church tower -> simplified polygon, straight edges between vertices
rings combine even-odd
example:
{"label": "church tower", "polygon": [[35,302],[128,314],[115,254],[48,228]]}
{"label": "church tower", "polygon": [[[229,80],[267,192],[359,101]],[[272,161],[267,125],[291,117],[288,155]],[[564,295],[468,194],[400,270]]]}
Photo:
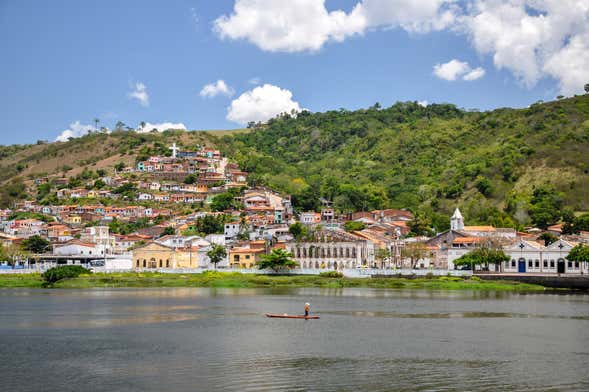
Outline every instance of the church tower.
{"label": "church tower", "polygon": [[463,230],[464,228],[464,220],[462,215],[458,208],[456,208],[452,217],[451,218],[451,230]]}

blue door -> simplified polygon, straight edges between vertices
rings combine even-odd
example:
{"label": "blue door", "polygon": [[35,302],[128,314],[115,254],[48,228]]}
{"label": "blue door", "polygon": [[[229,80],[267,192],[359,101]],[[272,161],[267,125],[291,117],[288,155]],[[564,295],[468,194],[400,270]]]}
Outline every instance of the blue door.
{"label": "blue door", "polygon": [[522,273],[526,272],[526,261],[524,259],[520,259],[518,262],[518,272]]}

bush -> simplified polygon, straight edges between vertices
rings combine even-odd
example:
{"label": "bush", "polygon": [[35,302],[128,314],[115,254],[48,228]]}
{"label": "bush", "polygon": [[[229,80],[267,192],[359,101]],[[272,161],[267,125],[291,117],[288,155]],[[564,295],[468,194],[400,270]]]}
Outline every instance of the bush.
{"label": "bush", "polygon": [[432,272],[428,272],[425,276],[425,279],[434,279],[435,277],[435,276]]}
{"label": "bush", "polygon": [[41,275],[44,281],[45,285],[51,285],[63,279],[72,278],[78,277],[79,275],[90,272],[86,268],[76,265],[66,265],[52,268],[46,271]]}
{"label": "bush", "polygon": [[319,275],[319,276],[329,278],[341,278],[343,277],[343,273],[336,271],[328,271],[326,272],[321,272]]}

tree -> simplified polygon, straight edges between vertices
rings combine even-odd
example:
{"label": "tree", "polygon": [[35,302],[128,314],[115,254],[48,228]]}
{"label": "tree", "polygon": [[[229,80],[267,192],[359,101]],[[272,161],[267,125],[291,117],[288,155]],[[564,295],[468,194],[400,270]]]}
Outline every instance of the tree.
{"label": "tree", "polygon": [[186,177],[185,178],[183,182],[186,184],[193,184],[197,183],[198,178],[195,174],[191,174]]}
{"label": "tree", "polygon": [[390,265],[390,261],[391,253],[389,249],[387,248],[378,248],[375,253],[375,258],[380,261],[381,267],[385,268],[384,267],[385,261],[389,259],[389,267]]}
{"label": "tree", "polygon": [[297,241],[304,237],[308,234],[308,231],[306,227],[300,222],[295,222],[295,223],[289,226],[289,231]]}
{"label": "tree", "polygon": [[424,258],[427,254],[427,248],[425,244],[420,242],[405,243],[407,244],[401,249],[401,257],[404,259],[410,259],[410,265],[413,270],[420,259]]}
{"label": "tree", "polygon": [[9,265],[14,266],[19,261],[25,260],[31,257],[29,253],[18,246],[14,245],[11,245],[7,247],[0,245],[0,260],[7,261]]}
{"label": "tree", "polygon": [[349,232],[354,231],[360,231],[366,228],[366,226],[363,222],[355,221],[349,221],[344,224],[344,227],[345,231]]}
{"label": "tree", "polygon": [[410,228],[410,232],[414,235],[419,236],[428,236],[432,234],[431,225],[431,220],[421,213],[417,213],[412,220],[408,221],[408,227]]}
{"label": "tree", "polygon": [[585,84],[584,88],[585,92],[589,94],[589,84]]}
{"label": "tree", "polygon": [[233,188],[228,191],[224,193],[218,195],[214,197],[209,207],[214,211],[223,211],[238,208],[239,204],[235,201],[235,197],[239,194],[239,189]]}
{"label": "tree", "polygon": [[50,242],[37,234],[26,239],[22,243],[22,248],[27,251],[34,253],[43,253],[50,247]]}
{"label": "tree", "polygon": [[579,244],[574,247],[573,247],[569,253],[565,258],[570,261],[578,262],[583,263],[588,263],[589,261],[589,246],[581,244]]}
{"label": "tree", "polygon": [[98,131],[98,125],[100,122],[101,121],[97,118],[94,118],[95,127],[95,131]]}
{"label": "tree", "polygon": [[491,264],[497,265],[510,260],[510,257],[504,253],[501,249],[496,249],[488,247],[478,247],[454,260],[454,266],[468,265],[474,271],[476,265],[488,267]]}
{"label": "tree", "polygon": [[216,270],[216,264],[223,260],[227,256],[227,252],[225,247],[221,245],[215,244],[213,244],[210,250],[207,253],[208,258],[209,256],[210,261],[215,267]]}
{"label": "tree", "polygon": [[167,227],[166,227],[162,233],[161,237],[169,235],[175,235],[176,233],[176,231],[174,227],[169,226]]}
{"label": "tree", "polygon": [[260,257],[261,260],[256,264],[260,270],[269,268],[277,272],[280,270],[296,268],[299,264],[292,259],[293,254],[283,249],[273,249],[271,253]]}
{"label": "tree", "polygon": [[544,241],[545,246],[547,246],[557,241],[558,239],[558,237],[556,235],[549,232],[544,232],[537,238]]}

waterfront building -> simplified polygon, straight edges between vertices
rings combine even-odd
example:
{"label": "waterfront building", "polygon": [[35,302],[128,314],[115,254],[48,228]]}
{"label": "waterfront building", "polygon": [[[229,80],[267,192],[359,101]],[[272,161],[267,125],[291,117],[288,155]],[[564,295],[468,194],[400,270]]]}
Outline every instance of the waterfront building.
{"label": "waterfront building", "polygon": [[[202,257],[202,252],[199,247],[178,248],[164,245],[156,242],[151,242],[143,246],[137,248],[132,251],[133,266],[137,269],[150,269],[167,268],[171,269],[184,268],[199,268],[199,257]],[[206,262],[201,264],[207,264]]]}
{"label": "waterfront building", "polygon": [[325,268],[332,269],[355,268],[362,266],[371,267],[375,266],[375,248],[374,243],[370,240],[361,238],[352,234],[339,230],[321,230],[315,234],[315,239],[311,241],[298,242],[294,241],[286,243],[286,249],[293,254],[294,260],[299,264],[300,268]]}

